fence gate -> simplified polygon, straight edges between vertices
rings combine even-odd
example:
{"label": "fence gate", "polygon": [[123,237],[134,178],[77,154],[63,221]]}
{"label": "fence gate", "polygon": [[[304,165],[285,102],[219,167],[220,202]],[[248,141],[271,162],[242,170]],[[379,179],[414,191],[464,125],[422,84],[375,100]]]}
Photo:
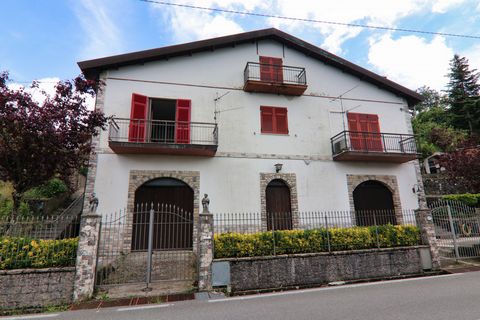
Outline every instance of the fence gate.
{"label": "fence gate", "polygon": [[172,205],[152,204],[138,205],[135,209],[132,218],[127,211],[124,211],[103,217],[102,222],[98,256],[96,285],[101,288],[110,286],[132,284],[143,285],[144,288],[164,288],[170,292],[177,290],[191,289],[197,280],[196,257],[194,253],[193,234],[194,224],[193,213],[185,211],[178,207]]}
{"label": "fence gate", "polygon": [[434,224],[436,236],[439,247],[439,252],[441,257],[447,259],[455,259],[480,257],[480,213],[479,209],[468,206],[458,201],[454,201],[438,200],[430,205]]}

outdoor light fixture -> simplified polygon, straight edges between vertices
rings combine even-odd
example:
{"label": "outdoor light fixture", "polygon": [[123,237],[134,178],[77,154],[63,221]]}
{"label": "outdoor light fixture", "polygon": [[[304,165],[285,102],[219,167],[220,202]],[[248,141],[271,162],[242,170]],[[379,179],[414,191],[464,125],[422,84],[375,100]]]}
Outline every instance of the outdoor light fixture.
{"label": "outdoor light fixture", "polygon": [[412,192],[415,193],[415,194],[420,192],[420,189],[418,184],[414,184],[412,188]]}
{"label": "outdoor light fixture", "polygon": [[278,163],[274,165],[276,166],[275,167],[276,173],[280,172],[282,169],[283,164],[279,163]]}

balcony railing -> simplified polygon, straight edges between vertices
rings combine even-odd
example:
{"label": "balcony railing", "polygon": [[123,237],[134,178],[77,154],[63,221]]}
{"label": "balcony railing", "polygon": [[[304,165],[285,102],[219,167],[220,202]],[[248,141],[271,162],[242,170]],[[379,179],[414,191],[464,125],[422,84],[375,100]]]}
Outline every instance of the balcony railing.
{"label": "balcony railing", "polygon": [[305,68],[289,66],[279,65],[262,64],[254,62],[248,62],[244,70],[244,91],[265,92],[278,93],[290,95],[301,95],[306,90],[307,86],[306,73]]}
{"label": "balcony railing", "polygon": [[418,158],[418,154],[414,135],[408,134],[379,133],[348,131],[343,131],[331,138],[332,153],[335,160],[363,160],[370,161],[405,162]]}
{"label": "balcony railing", "polygon": [[[213,123],[154,120],[119,118],[115,118],[111,120],[109,130],[109,144],[111,148],[122,153],[142,153],[140,152],[127,152],[126,150],[134,148],[139,151],[139,146],[149,153],[170,153],[168,152],[154,152],[154,150],[169,150],[173,149],[182,150],[195,149],[200,150],[204,149],[215,150],[218,144],[218,129],[217,124]],[[186,154],[190,152],[180,152]]]}

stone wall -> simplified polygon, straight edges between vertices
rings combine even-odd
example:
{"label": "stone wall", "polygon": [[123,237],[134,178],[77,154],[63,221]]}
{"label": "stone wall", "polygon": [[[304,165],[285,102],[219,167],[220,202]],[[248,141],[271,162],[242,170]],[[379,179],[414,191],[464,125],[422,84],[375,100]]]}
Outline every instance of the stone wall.
{"label": "stone wall", "polygon": [[260,257],[229,259],[219,259],[214,261],[229,261],[230,267],[231,291],[240,291],[298,286],[307,286],[323,284],[335,281],[356,280],[374,278],[386,278],[394,276],[413,274],[418,274],[423,272],[420,249],[424,248],[428,249],[427,245],[418,247],[378,249],[372,250],[365,250],[324,253],[289,255],[272,257]]}
{"label": "stone wall", "polygon": [[67,268],[26,269],[8,270],[0,270],[0,310],[4,310],[18,308],[34,308],[71,303],[73,296],[73,290],[75,271],[74,267]]}

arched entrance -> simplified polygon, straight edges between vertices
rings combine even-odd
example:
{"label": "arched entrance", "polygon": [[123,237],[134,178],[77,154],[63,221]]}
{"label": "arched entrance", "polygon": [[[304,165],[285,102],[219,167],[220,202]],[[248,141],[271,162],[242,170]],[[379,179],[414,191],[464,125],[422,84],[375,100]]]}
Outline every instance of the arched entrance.
{"label": "arched entrance", "polygon": [[153,250],[177,250],[192,249],[193,241],[193,224],[194,192],[187,184],[180,180],[169,178],[159,178],[148,181],[140,186],[135,192],[132,237],[132,242],[131,247],[132,251],[140,251],[148,249],[148,236],[149,218],[150,210],[153,209],[155,213],[153,231]]}
{"label": "arched entrance", "polygon": [[290,197],[290,189],[284,181],[280,179],[274,179],[266,186],[266,202],[267,224],[267,230],[288,230],[292,229],[292,213]]}
{"label": "arched entrance", "polygon": [[360,184],[354,189],[353,194],[354,206],[355,210],[356,226],[362,226],[381,225],[390,223],[391,224],[397,224],[394,203],[392,193],[383,183],[373,180],[368,180]]}

